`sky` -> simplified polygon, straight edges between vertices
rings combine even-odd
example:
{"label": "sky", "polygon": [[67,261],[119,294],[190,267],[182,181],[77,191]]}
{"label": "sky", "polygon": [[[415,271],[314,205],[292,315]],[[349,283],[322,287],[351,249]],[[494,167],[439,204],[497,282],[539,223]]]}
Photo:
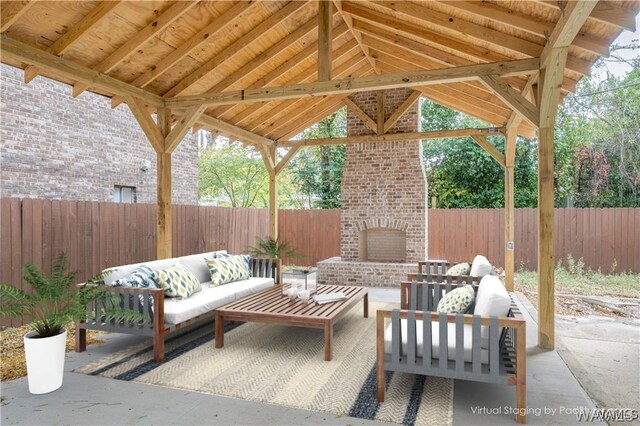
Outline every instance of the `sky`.
{"label": "sky", "polygon": [[[634,49],[628,49],[617,51],[616,50],[615,55],[622,57],[626,59],[631,59],[640,57],[640,37],[640,15],[636,17],[636,32],[627,31],[623,31],[620,36],[616,39],[614,43],[620,45],[628,45],[633,44],[637,47]],[[617,77],[622,77],[631,70],[631,67],[627,64],[616,62],[605,62],[609,71]]]}

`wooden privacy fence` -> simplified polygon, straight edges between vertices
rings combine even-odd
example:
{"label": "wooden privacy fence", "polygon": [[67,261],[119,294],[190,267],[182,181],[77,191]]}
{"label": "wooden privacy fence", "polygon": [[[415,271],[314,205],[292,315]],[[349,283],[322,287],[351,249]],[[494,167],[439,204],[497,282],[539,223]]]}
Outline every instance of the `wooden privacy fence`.
{"label": "wooden privacy fence", "polygon": [[[604,272],[640,271],[640,208],[576,209],[578,208],[555,209],[555,232],[554,245],[556,262],[562,260],[565,264],[568,256],[584,260],[585,266],[595,270],[600,269]],[[502,266],[504,258],[504,209],[429,209],[428,214],[429,244],[429,257],[453,260],[471,259],[476,254],[485,254],[493,264]],[[537,266],[537,209],[522,208],[515,211],[515,250],[516,268],[535,270]]]}
{"label": "wooden privacy fence", "polygon": [[[0,281],[24,288],[28,286],[21,279],[21,265],[32,262],[49,272],[54,258],[63,250],[69,255],[70,269],[79,271],[79,282],[97,273],[104,268],[156,259],[156,206],[149,204],[128,204],[5,198],[0,200]],[[615,261],[617,272],[628,270],[640,272],[640,208],[632,209],[556,209],[555,244],[556,260],[565,260],[569,254],[575,259],[583,258],[587,267],[609,272]],[[256,243],[256,237],[268,236],[268,211],[264,209],[239,209],[178,205],[173,207],[173,255],[178,256],[227,248],[232,253],[245,252]],[[504,257],[504,209],[430,209],[428,213],[429,257],[453,260],[469,260],[477,253],[485,254],[495,265],[502,265]],[[305,257],[284,259],[285,263],[309,264],[340,254],[340,210],[279,210],[279,231],[281,240],[290,242]],[[536,209],[516,209],[515,227],[516,267],[537,268]]]}

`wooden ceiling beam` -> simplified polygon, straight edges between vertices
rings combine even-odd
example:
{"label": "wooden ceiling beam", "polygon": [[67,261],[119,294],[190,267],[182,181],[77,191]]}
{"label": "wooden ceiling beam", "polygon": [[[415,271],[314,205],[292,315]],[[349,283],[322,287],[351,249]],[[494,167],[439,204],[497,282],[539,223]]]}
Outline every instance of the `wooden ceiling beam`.
{"label": "wooden ceiling beam", "polygon": [[466,137],[493,135],[503,135],[503,128],[478,128],[462,129],[440,130],[421,132],[397,133],[390,133],[379,135],[368,135],[344,137],[332,138],[323,138],[279,141],[279,147],[290,147],[313,146],[346,144],[371,143],[393,141],[407,141],[429,139],[436,139]]}
{"label": "wooden ceiling beam", "polygon": [[351,15],[344,13],[342,9],[342,0],[333,0],[334,5],[339,12],[341,17],[361,49],[367,60],[370,64],[373,70],[376,74],[380,74],[380,71],[377,66],[374,59],[369,55],[369,50],[362,42],[360,33],[354,29]]}
{"label": "wooden ceiling beam", "polygon": [[[420,55],[416,50],[408,50],[403,46],[399,46],[383,38],[376,38],[367,36],[363,36],[364,41],[370,48],[413,64],[420,69],[435,69],[440,68],[437,63],[430,58]],[[513,76],[505,80],[514,87],[521,89],[526,84],[526,80],[520,77]],[[563,90],[568,92],[575,91],[575,81],[566,77],[563,81]],[[471,61],[463,60],[466,65],[474,64]],[[486,90],[484,86],[480,85],[475,85],[482,90]],[[474,84],[470,82],[469,84]]]}
{"label": "wooden ceiling beam", "polygon": [[[317,46],[315,43],[310,43],[307,47],[275,68],[264,76],[253,82],[248,86],[253,88],[260,87],[265,87],[274,83],[285,74],[298,66],[303,62],[309,59],[316,54]],[[220,117],[227,113],[233,113],[235,117],[240,109],[245,109],[251,106],[237,106],[225,106],[214,109],[212,114]],[[342,23],[332,30],[334,41],[349,31],[346,24]],[[338,60],[341,45],[334,53],[334,60]]]}
{"label": "wooden ceiling beam", "polygon": [[250,103],[271,100],[300,98],[312,96],[326,96],[403,87],[410,87],[451,82],[471,80],[483,75],[498,75],[502,76],[525,75],[537,72],[540,62],[538,58],[527,59],[450,68],[372,76],[362,77],[278,87],[225,92],[221,93],[178,97],[164,100],[168,107],[174,109],[186,108],[196,105],[219,105],[239,103]]}
{"label": "wooden ceiling beam", "polygon": [[506,104],[516,111],[533,126],[537,128],[539,124],[539,112],[537,108],[523,96],[518,92],[512,88],[505,82],[497,76],[483,76],[479,79],[490,89]]}
{"label": "wooden ceiling beam", "polygon": [[[195,6],[199,2],[177,2],[138,32],[123,45],[110,54],[109,56],[94,67],[94,70],[101,73],[109,73],[133,54],[139,50],[141,46],[166,29],[186,12]],[[90,87],[83,83],[76,83],[73,89],[73,95],[75,98]]]}
{"label": "wooden ceiling beam", "polygon": [[259,68],[287,49],[314,30],[317,25],[317,20],[312,18],[300,27],[261,53],[237,70],[234,71],[228,76],[208,90],[207,93],[212,93],[221,92],[227,89],[239,81],[249,76]]}
{"label": "wooden ceiling beam", "polygon": [[317,43],[318,47],[317,60],[317,77],[318,81],[327,81],[331,80],[332,62],[332,39],[333,17],[332,3],[329,1],[319,1],[318,6],[319,10],[317,16],[318,36]]}
{"label": "wooden ceiling beam", "polygon": [[[233,116],[233,121],[236,125],[240,125],[244,123],[248,123],[257,116],[261,118],[265,121],[272,116],[298,100],[287,100],[273,103],[269,102],[265,102],[257,105],[240,105],[248,108]],[[300,83],[310,81],[315,75],[317,67],[313,63],[300,73],[289,79],[284,83]],[[339,60],[354,52],[359,48],[355,40],[351,40],[339,48],[334,53],[334,65],[337,65]],[[334,69],[332,74],[338,75],[339,71]],[[342,68],[341,64],[336,68]],[[357,58],[358,61],[362,58]],[[351,59],[346,62],[353,60]]]}
{"label": "wooden ceiling beam", "polygon": [[[483,63],[504,61],[510,59],[504,55],[442,35],[442,34],[391,15],[367,8],[358,3],[344,3],[343,7],[345,11],[378,27],[382,26],[396,33],[403,34],[419,38],[429,45],[435,44],[447,50],[453,50],[472,57]],[[572,56],[567,62],[567,69],[582,75],[590,74],[591,62]],[[422,7],[408,2],[397,2],[393,3],[384,3],[388,5],[393,4],[402,10],[415,7]],[[529,51],[536,54],[530,56],[539,57],[545,46],[539,45],[534,50]],[[428,17],[428,12],[422,11]]]}
{"label": "wooden ceiling beam", "polygon": [[163,95],[166,98],[171,98],[180,95],[196,84],[211,72],[251,44],[274,28],[278,26],[281,22],[306,5],[307,1],[295,1],[288,4],[269,16],[242,36],[237,40],[217,54],[211,59],[188,75]]}
{"label": "wooden ceiling beam", "polygon": [[26,1],[3,1],[0,13],[0,33],[4,33],[6,31],[27,12],[30,7],[34,5],[37,1],[31,0]]}
{"label": "wooden ceiling beam", "polygon": [[[283,109],[284,114],[279,114],[275,117],[282,117],[282,120],[275,120],[266,125],[262,124],[259,127],[259,132],[271,136],[283,127],[287,127],[290,123],[294,123],[298,120],[303,119],[308,115],[309,109],[313,109],[313,105],[318,103],[319,97],[300,99],[292,104],[287,108]],[[365,60],[364,55],[358,54],[358,56],[347,61],[335,70],[336,76],[347,75],[352,75],[357,76],[362,74],[364,70],[369,69],[367,65],[362,65]],[[342,99],[348,95],[347,93],[335,98]],[[271,129],[267,132],[266,128]],[[258,120],[263,122],[262,118]]]}
{"label": "wooden ceiling beam", "polygon": [[[270,130],[268,136],[275,140],[283,139],[286,135],[294,131],[298,133],[303,130],[316,123],[326,116],[344,105],[342,101],[348,96],[342,95],[340,96],[327,98],[323,100],[305,100],[295,106],[295,113],[288,116],[284,116],[279,122],[272,125]],[[353,71],[349,70],[354,75],[359,75],[370,74],[374,72],[361,56],[361,61],[357,64],[357,68]]]}
{"label": "wooden ceiling beam", "polygon": [[[102,1],[95,7],[83,18],[69,29],[50,46],[47,48],[47,52],[57,56],[63,55],[69,49],[82,37],[96,25],[111,13],[118,6],[123,2],[119,1]],[[27,66],[24,71],[24,80],[26,85],[39,75],[39,70],[33,66]]]}
{"label": "wooden ceiling beam", "polygon": [[55,75],[68,80],[78,81],[109,93],[125,97],[132,96],[140,99],[152,107],[164,107],[164,100],[159,96],[140,88],[135,87],[105,74],[90,69],[84,66],[49,53],[2,35],[0,47],[3,57],[37,67],[46,72],[50,72]]}
{"label": "wooden ceiling beam", "polygon": [[[456,8],[472,14],[515,29],[528,32],[530,34],[545,38],[553,31],[555,24],[551,22],[540,20],[533,16],[522,14],[510,9],[491,3],[486,2],[460,1],[447,0],[439,2],[450,7]],[[574,46],[588,52],[602,56],[609,57],[609,45],[608,40],[585,34],[578,34],[573,41]]]}
{"label": "wooden ceiling beam", "polygon": [[[233,22],[240,17],[252,7],[259,2],[247,1],[241,1],[235,4],[229,9],[210,23],[187,41],[161,60],[151,68],[136,78],[131,84],[137,87],[143,88],[150,84],[172,68],[195,50],[206,42],[209,42],[214,39],[216,35],[228,29]],[[112,107],[115,107],[124,100],[120,97],[114,97],[112,100]]]}
{"label": "wooden ceiling beam", "polygon": [[[600,1],[595,7],[588,18],[594,20],[628,30],[628,31],[635,32],[636,28],[636,24],[635,22],[637,11],[625,9],[615,5],[616,1]],[[561,9],[557,1],[558,0],[538,0],[538,2],[556,10]]]}
{"label": "wooden ceiling beam", "polygon": [[202,115],[198,122],[208,128],[212,128],[234,137],[252,144],[265,145],[270,146],[276,144],[273,140],[264,137],[239,127],[207,115]]}

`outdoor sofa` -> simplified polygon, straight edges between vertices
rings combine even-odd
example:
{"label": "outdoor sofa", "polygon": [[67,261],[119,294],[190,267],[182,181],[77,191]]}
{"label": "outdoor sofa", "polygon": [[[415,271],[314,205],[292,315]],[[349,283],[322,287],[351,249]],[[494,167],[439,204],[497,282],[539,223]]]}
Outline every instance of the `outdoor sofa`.
{"label": "outdoor sofa", "polygon": [[401,286],[404,296],[399,309],[377,311],[377,396],[379,402],[384,401],[385,385],[385,371],[392,371],[516,386],[516,405],[514,411],[517,423],[526,423],[526,323],[513,299],[497,277],[489,275],[482,278],[478,286],[472,285],[476,298],[470,314],[436,312],[439,301],[449,292],[467,284],[427,282],[403,282]]}
{"label": "outdoor sofa", "polygon": [[[105,321],[101,318],[105,302],[104,298],[93,300],[87,307],[87,316],[85,321],[76,324],[76,352],[86,351],[86,329],[97,330],[153,337],[154,361],[161,363],[164,359],[164,344],[165,336],[207,316],[212,315],[215,309],[273,286],[279,278],[279,263],[271,259],[249,258],[250,278],[216,286],[212,285],[210,269],[205,260],[227,255],[225,250],[121,266],[105,270],[105,282],[111,294],[116,296],[122,307],[140,312],[144,317],[143,321],[127,322]],[[187,268],[200,283],[202,289],[182,299],[167,297],[163,289],[156,288],[128,287],[116,286],[117,281],[126,278],[141,267],[146,266],[156,273],[179,263]]]}

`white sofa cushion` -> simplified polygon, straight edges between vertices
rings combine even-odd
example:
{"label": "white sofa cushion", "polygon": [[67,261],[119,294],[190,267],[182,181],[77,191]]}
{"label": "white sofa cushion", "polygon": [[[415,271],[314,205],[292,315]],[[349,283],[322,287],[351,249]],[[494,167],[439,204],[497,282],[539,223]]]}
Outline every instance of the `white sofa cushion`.
{"label": "white sofa cushion", "polygon": [[205,282],[210,281],[211,278],[209,269],[206,263],[206,259],[215,258],[216,254],[221,253],[226,253],[226,249],[221,251],[213,252],[201,254],[197,254],[186,256],[181,257],[176,260],[181,263],[187,267],[196,277],[200,282]]}
{"label": "white sofa cushion", "polygon": [[[456,327],[455,323],[449,323],[447,332],[448,360],[455,360],[456,356]],[[464,324],[464,362],[472,362],[472,324]],[[432,358],[439,359],[439,322],[432,322]],[[421,358],[424,354],[423,337],[423,322],[417,319],[416,324],[417,356]],[[392,354],[392,324],[390,323],[386,328],[384,337],[385,343],[385,353]],[[406,354],[407,346],[407,320],[401,319],[401,327],[403,353]],[[480,353],[481,363],[488,364],[488,349],[481,349]]]}
{"label": "white sofa cushion", "polygon": [[492,266],[486,257],[480,255],[476,255],[472,263],[469,275],[473,277],[482,277],[491,274],[493,270]]}
{"label": "white sofa cushion", "polygon": [[[499,278],[492,275],[485,275],[481,280],[477,292],[474,310],[474,315],[479,315],[485,317],[503,317],[507,316],[511,304],[511,300],[507,291]],[[489,330],[487,326],[482,326],[482,348],[488,348]]]}
{"label": "white sofa cushion", "polygon": [[165,323],[170,324],[177,324],[208,312],[239,299],[274,286],[274,280],[271,278],[250,278],[246,280],[238,281],[221,286],[212,287],[210,282],[202,283],[202,290],[188,298],[183,300],[177,301],[170,299],[165,299],[164,307]]}

